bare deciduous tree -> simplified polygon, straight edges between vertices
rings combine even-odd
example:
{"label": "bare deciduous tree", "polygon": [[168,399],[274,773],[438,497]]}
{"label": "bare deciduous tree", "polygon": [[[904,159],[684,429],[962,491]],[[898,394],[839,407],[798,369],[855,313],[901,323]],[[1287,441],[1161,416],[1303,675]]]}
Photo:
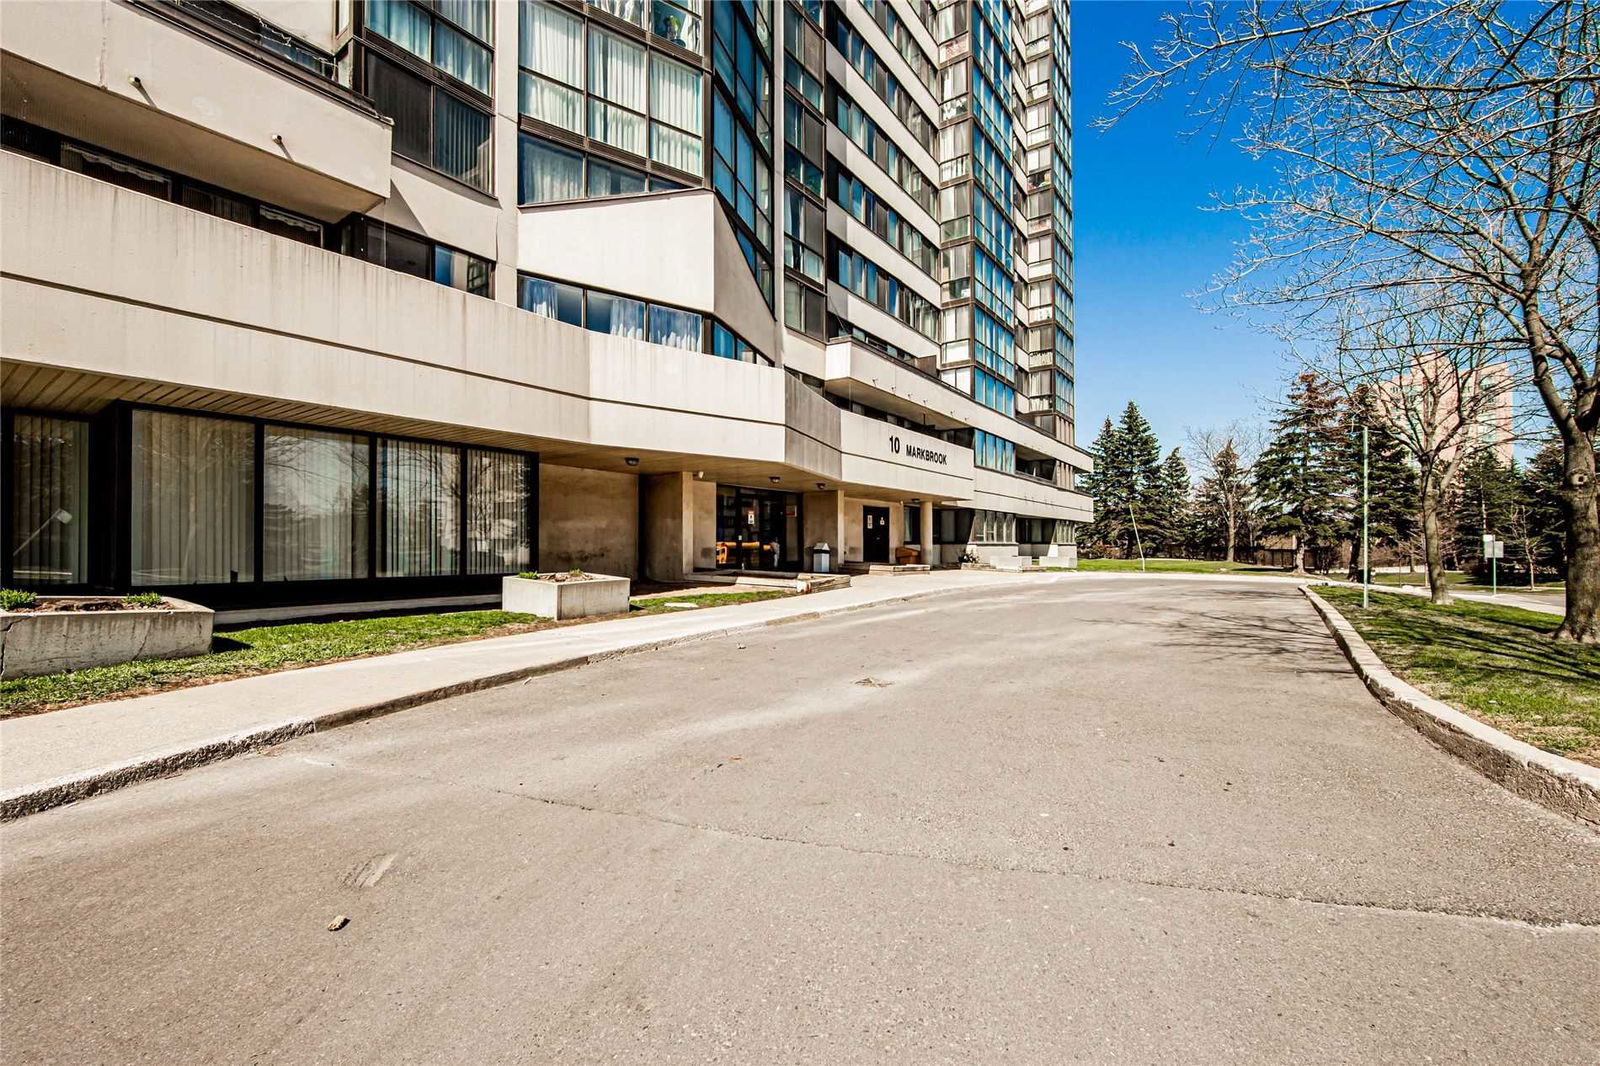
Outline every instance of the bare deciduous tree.
{"label": "bare deciduous tree", "polygon": [[1595,442],[1600,413],[1600,8],[1590,0],[1560,0],[1538,5],[1471,0],[1255,0],[1229,5],[1202,3],[1165,17],[1167,37],[1148,52],[1133,48],[1133,69],[1117,93],[1107,122],[1184,81],[1198,84],[1192,114],[1218,136],[1236,136],[1246,151],[1279,164],[1273,189],[1241,191],[1226,203],[1253,221],[1253,232],[1235,265],[1217,280],[1216,292],[1234,308],[1276,310],[1280,327],[1293,334],[1330,317],[1349,299],[1399,287],[1425,300],[1467,292],[1514,337],[1520,369],[1561,435],[1564,467],[1560,498],[1567,529],[1567,610],[1557,638],[1600,642],[1600,515],[1597,511]]}

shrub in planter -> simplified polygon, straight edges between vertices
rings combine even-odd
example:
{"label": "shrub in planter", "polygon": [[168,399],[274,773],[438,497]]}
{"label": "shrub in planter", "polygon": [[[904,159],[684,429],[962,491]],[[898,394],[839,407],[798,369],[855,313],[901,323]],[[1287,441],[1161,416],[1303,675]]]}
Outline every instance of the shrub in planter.
{"label": "shrub in planter", "polygon": [[9,589],[0,589],[0,609],[7,610],[15,610],[21,608],[31,608],[37,606],[37,597],[35,593],[23,590]]}
{"label": "shrub in planter", "polygon": [[161,594],[152,591],[135,593],[124,596],[122,601],[125,606],[136,608],[150,608],[163,606],[165,601]]}

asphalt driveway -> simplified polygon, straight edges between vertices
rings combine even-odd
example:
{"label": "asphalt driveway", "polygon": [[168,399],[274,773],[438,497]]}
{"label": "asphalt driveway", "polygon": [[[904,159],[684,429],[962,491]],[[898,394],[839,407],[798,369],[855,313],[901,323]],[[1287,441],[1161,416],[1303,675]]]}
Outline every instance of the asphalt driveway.
{"label": "asphalt driveway", "polygon": [[1368,697],[1297,590],[1271,582],[1119,581],[1067,574],[642,654],[413,710],[38,815],[0,828],[1,1056],[6,1062],[1447,1062],[1600,1062],[1600,837],[1510,795],[1430,746]]}

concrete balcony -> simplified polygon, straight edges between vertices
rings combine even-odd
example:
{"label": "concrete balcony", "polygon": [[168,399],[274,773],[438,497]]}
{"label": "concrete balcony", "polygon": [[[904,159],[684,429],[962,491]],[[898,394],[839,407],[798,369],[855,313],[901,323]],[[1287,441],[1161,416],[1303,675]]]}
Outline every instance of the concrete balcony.
{"label": "concrete balcony", "polygon": [[372,208],[390,192],[391,127],[362,97],[311,70],[219,28],[177,6],[94,0],[11,0],[0,25],[4,113],[89,143],[327,221]]}

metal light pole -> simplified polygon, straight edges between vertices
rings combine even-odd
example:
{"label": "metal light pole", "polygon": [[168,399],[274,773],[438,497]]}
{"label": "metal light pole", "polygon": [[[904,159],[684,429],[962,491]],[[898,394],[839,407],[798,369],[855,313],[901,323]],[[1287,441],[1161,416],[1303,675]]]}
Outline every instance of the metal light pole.
{"label": "metal light pole", "polygon": [[1370,506],[1369,477],[1368,428],[1363,424],[1362,431],[1362,518],[1361,551],[1362,583],[1363,597],[1362,604],[1364,610],[1370,606],[1369,525],[1369,510]]}
{"label": "metal light pole", "polygon": [[1128,503],[1128,511],[1140,557],[1141,567],[1141,573],[1146,570],[1145,556],[1142,547],[1142,540],[1140,536],[1135,515],[1130,500]]}

